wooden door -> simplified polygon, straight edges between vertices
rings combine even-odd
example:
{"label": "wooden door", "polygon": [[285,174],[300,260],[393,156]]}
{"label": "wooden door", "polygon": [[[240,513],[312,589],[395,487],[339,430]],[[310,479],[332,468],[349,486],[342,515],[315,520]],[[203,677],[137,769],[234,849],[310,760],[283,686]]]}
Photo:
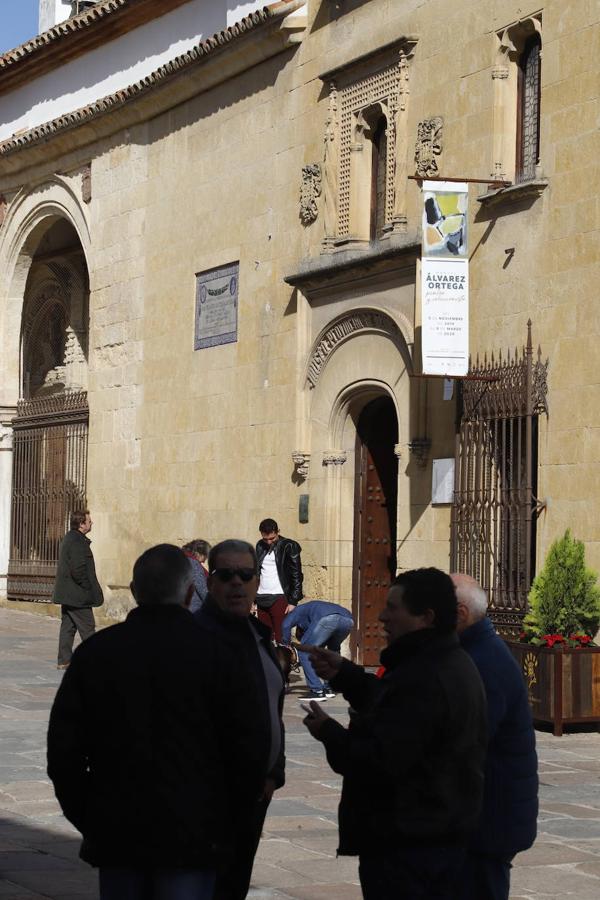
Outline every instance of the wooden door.
{"label": "wooden door", "polygon": [[379,654],[385,646],[385,635],[377,618],[385,603],[390,583],[396,572],[397,463],[394,447],[398,439],[397,419],[394,406],[390,398],[378,398],[367,405],[360,416],[357,428],[356,460],[357,464],[354,557],[354,608],[357,625],[355,640],[355,657],[365,666],[379,665]]}

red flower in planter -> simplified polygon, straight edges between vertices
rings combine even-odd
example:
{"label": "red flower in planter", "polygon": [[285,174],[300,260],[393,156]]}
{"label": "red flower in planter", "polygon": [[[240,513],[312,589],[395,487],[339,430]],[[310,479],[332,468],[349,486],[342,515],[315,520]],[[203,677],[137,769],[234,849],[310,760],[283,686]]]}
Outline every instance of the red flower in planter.
{"label": "red flower in planter", "polygon": [[566,641],[563,635],[559,634],[547,634],[542,636],[542,639],[545,643],[547,647],[552,648],[556,644],[566,643]]}
{"label": "red flower in planter", "polygon": [[570,636],[570,640],[578,643],[579,646],[585,646],[591,644],[592,640],[590,636],[583,634],[574,634]]}

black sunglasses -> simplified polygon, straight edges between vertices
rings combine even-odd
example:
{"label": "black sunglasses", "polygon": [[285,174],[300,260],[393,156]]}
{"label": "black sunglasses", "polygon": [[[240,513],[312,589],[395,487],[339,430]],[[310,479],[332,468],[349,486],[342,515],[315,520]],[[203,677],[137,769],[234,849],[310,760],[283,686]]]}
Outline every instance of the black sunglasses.
{"label": "black sunglasses", "polygon": [[256,570],[253,568],[215,568],[209,573],[211,576],[215,575],[219,580],[225,583],[231,581],[236,575],[244,582],[249,582],[256,574]]}

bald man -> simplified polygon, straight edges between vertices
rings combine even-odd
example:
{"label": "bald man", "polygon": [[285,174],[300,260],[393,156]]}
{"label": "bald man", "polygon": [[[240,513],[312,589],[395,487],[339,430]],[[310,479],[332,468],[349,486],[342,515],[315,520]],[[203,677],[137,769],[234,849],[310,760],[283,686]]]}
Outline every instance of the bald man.
{"label": "bald man", "polygon": [[476,580],[466,574],[452,574],[458,602],[458,631],[461,644],[477,666],[485,688],[488,704],[488,747],[485,769],[484,802],[479,826],[470,845],[464,868],[458,882],[457,900],[509,900],[511,861],[516,854],[531,847],[535,839],[538,807],[538,784],[535,736],[525,685],[520,671],[506,644],[497,634],[487,614],[487,596]]}

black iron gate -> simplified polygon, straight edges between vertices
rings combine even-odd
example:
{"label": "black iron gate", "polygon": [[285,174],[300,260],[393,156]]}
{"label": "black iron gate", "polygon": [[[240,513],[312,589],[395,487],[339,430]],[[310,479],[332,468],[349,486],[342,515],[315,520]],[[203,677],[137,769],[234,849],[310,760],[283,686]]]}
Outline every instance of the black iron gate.
{"label": "black iron gate", "polygon": [[527,608],[527,597],[535,570],[535,525],[540,506],[537,500],[537,427],[539,414],[547,411],[547,361],[542,362],[540,348],[534,362],[529,321],[526,347],[503,360],[487,359],[471,368],[467,379],[461,382],[461,405],[455,455],[455,486],[451,525],[451,569],[474,576],[488,593],[491,617],[500,633],[510,634],[519,631]]}
{"label": "black iron gate", "polygon": [[57,564],[59,543],[68,528],[68,520],[70,511],[86,506],[86,488],[88,429],[87,392],[72,392],[36,399],[19,401],[14,421],[11,538],[7,595],[9,599],[48,602],[51,597]]}

